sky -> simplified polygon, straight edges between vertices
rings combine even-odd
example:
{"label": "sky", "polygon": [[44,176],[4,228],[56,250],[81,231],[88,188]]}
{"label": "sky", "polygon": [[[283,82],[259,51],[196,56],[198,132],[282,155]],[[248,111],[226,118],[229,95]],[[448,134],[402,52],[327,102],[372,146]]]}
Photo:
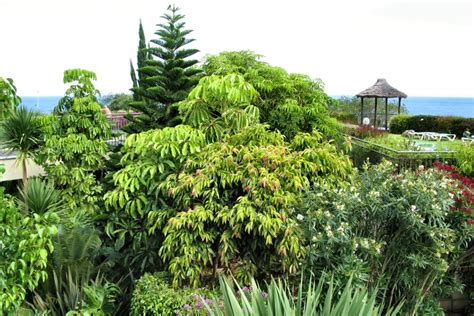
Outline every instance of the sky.
{"label": "sky", "polygon": [[411,96],[449,96],[474,97],[474,50],[473,1],[459,0],[265,0],[178,0],[174,2],[158,0],[0,0],[0,76],[13,78],[20,96],[63,95],[67,87],[62,83],[63,70],[71,68],[81,68],[95,71],[98,78],[96,86],[103,94],[125,92],[131,87],[129,60],[135,60],[138,41],[138,22],[142,19],[147,41],[156,37],[157,23],[163,23],[161,17],[170,3],[178,5],[185,16],[186,27],[193,30],[190,36],[196,40],[188,47],[200,49],[197,59],[202,61],[206,55],[235,50],[250,50],[262,55],[264,61],[292,72],[302,73],[323,80],[328,95],[354,95],[372,85],[379,78],[386,78],[391,85]]}

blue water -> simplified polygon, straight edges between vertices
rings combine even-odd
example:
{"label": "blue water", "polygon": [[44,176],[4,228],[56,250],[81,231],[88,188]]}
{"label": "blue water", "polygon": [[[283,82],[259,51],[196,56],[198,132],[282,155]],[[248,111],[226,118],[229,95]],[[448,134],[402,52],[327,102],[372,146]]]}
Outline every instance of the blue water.
{"label": "blue water", "polygon": [[[454,116],[470,117],[474,118],[474,98],[462,97],[464,98],[442,97],[409,97],[401,101],[406,107],[409,114],[414,114]],[[57,104],[61,96],[47,96],[35,97],[27,96],[22,98],[22,104],[29,108],[31,108],[41,112],[50,113]]]}
{"label": "blue water", "polygon": [[28,108],[41,112],[47,113],[51,113],[56,105],[58,104],[58,102],[62,96],[38,96],[40,97],[24,96],[26,97],[21,97],[22,101],[21,104],[27,107]]}
{"label": "blue water", "polygon": [[410,97],[401,100],[403,105],[404,103],[409,114],[440,115],[461,116],[474,118],[474,98],[466,98],[468,97],[461,98],[439,97]]}

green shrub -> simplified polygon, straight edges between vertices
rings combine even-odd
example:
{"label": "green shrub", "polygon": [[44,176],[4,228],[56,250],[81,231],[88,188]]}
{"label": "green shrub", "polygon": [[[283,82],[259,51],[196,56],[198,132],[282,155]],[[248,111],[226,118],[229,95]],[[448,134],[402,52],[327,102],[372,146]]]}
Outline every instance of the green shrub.
{"label": "green shrub", "polygon": [[47,277],[46,269],[49,255],[53,250],[53,237],[57,234],[58,230],[56,225],[59,221],[59,216],[53,211],[40,214],[23,212],[15,200],[11,197],[4,195],[2,186],[0,189],[0,309],[0,315],[14,315],[25,299],[27,293],[35,290],[41,281],[45,281]]}
{"label": "green shrub", "polygon": [[414,116],[404,115],[399,115],[392,118],[390,122],[390,132],[393,133],[400,134],[407,130],[414,130],[418,132],[435,132],[456,134],[457,138],[461,138],[464,131],[467,129],[474,132],[474,118],[469,118],[446,116],[440,116],[418,115]]}
{"label": "green shrub", "polygon": [[319,276],[324,271],[333,272],[341,283],[345,283],[351,274],[356,282],[370,286],[377,286],[384,290],[384,301],[390,305],[405,300],[406,312],[414,313],[418,311],[422,314],[423,303],[449,295],[454,291],[459,290],[463,287],[457,277],[461,262],[473,255],[468,243],[474,238],[474,226],[468,214],[461,211],[450,211],[453,204],[453,196],[451,191],[458,190],[456,182],[452,184],[450,179],[443,178],[439,172],[434,170],[412,172],[407,171],[397,176],[393,165],[387,162],[363,171],[350,188],[337,190],[320,187],[308,195],[301,212],[306,226],[306,238],[309,248],[307,255],[307,269]]}
{"label": "green shrub", "polygon": [[335,118],[339,121],[341,122],[354,124],[358,124],[358,119],[356,114],[355,113],[343,112],[334,112],[330,114],[331,116],[331,117]]}
{"label": "green shrub", "polygon": [[391,118],[389,122],[389,128],[391,133],[403,133],[403,131],[408,130],[410,129],[408,123],[408,119],[410,116],[405,114],[401,114]]}
{"label": "green shrub", "polygon": [[[171,280],[170,275],[165,272],[158,272],[153,274],[145,274],[138,280],[132,297],[130,315],[134,316],[143,315],[176,315],[176,312],[186,307],[194,306],[197,302],[197,298],[212,297],[216,294],[206,289],[193,289],[184,287],[177,289],[171,287],[170,282]],[[203,307],[202,303],[197,306]]]}
{"label": "green shrub", "polygon": [[474,178],[474,146],[466,144],[463,144],[457,148],[455,156],[456,160],[455,164],[459,172],[464,175],[469,177]]}
{"label": "green shrub", "polygon": [[[324,141],[321,134],[316,132],[310,134],[298,133],[289,144],[280,133],[268,131],[265,126],[256,125],[246,128],[217,142],[204,145],[204,134],[187,126],[179,126],[129,136],[123,148],[125,154],[121,161],[123,168],[114,175],[116,188],[105,195],[107,205],[145,223],[144,227],[153,238],[161,242],[159,254],[173,276],[174,284],[189,282],[195,287],[208,277],[212,278],[218,269],[231,270],[239,280],[248,280],[256,274],[279,273],[283,271],[296,272],[304,253],[300,239],[301,233],[293,213],[293,206],[301,201],[303,191],[318,182],[341,184],[353,171],[349,159],[329,143]],[[141,232],[137,229],[129,233],[134,236]]]}

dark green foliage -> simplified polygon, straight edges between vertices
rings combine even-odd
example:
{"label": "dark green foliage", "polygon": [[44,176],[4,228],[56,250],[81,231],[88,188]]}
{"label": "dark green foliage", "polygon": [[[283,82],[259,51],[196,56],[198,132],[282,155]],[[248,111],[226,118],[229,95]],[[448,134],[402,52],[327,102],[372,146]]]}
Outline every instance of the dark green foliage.
{"label": "dark green foliage", "polygon": [[95,310],[94,315],[104,315],[97,312],[102,311],[109,315],[114,308],[113,303],[119,291],[115,284],[107,282],[100,273],[101,265],[97,265],[97,260],[102,244],[99,233],[93,226],[91,220],[87,219],[86,213],[77,213],[73,216],[63,219],[63,223],[59,227],[59,232],[54,241],[54,252],[48,267],[49,280],[41,286],[34,296],[33,300],[35,307],[38,311],[47,311],[53,315],[65,315],[71,311],[82,312]]}
{"label": "dark green foliage", "polygon": [[179,8],[169,5],[168,12],[161,17],[165,20],[165,24],[158,24],[159,28],[155,33],[159,38],[151,40],[151,45],[145,49],[145,41],[141,24],[139,30],[140,39],[137,57],[138,67],[138,78],[134,75],[134,71],[132,66],[132,80],[134,84],[133,92],[135,101],[130,103],[131,109],[143,113],[137,117],[127,116],[131,123],[124,128],[127,133],[135,133],[150,129],[176,125],[180,122],[177,109],[173,104],[186,98],[187,94],[198,82],[198,76],[201,71],[195,66],[198,61],[189,58],[199,50],[184,47],[195,40],[186,37],[192,31],[184,28],[185,24],[182,20],[186,17],[178,13]]}
{"label": "dark green foliage", "polygon": [[430,132],[449,133],[456,134],[457,138],[461,139],[463,132],[467,129],[474,132],[474,118],[452,117],[421,115],[412,116],[406,115],[401,115],[393,118],[390,122],[390,129],[391,133],[401,134],[406,130],[414,130],[417,132]]}
{"label": "dark green foliage", "polygon": [[241,51],[239,52],[224,52],[214,56],[208,56],[206,62],[203,67],[207,75],[216,75],[223,76],[231,74],[241,74],[245,80],[255,88],[259,96],[253,104],[259,109],[261,122],[269,124],[271,129],[278,130],[290,140],[299,132],[310,132],[316,129],[328,138],[338,138],[339,126],[336,120],[329,116],[328,108],[329,97],[324,93],[322,81],[314,80],[305,75],[297,74],[290,74],[281,68],[275,67],[259,60],[261,56],[249,51]]}

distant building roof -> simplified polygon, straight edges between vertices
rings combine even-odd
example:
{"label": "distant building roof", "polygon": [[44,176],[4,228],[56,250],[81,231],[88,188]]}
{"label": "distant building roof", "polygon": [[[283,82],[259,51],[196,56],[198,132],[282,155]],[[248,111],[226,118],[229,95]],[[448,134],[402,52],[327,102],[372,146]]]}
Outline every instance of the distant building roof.
{"label": "distant building roof", "polygon": [[377,82],[372,86],[356,95],[358,97],[385,97],[392,98],[396,97],[405,98],[408,96],[406,94],[396,89],[390,85],[388,83],[385,79],[377,79]]}

